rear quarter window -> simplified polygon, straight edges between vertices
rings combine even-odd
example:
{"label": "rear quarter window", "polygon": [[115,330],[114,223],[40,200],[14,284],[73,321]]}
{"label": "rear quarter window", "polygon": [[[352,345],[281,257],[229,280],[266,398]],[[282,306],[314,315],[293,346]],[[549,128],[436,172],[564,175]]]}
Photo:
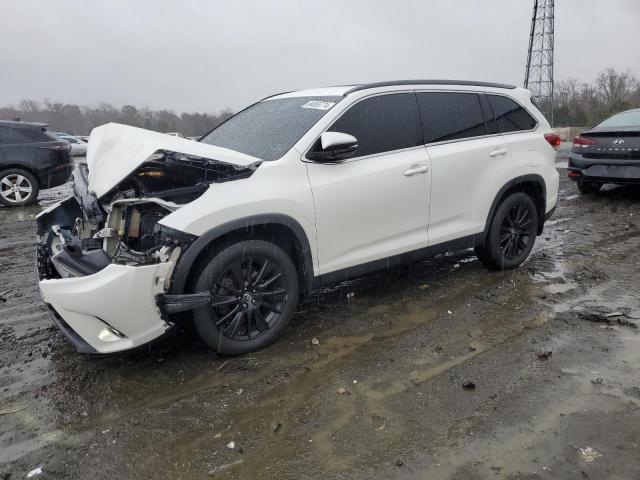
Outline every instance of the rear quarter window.
{"label": "rear quarter window", "polygon": [[58,141],[59,140],[44,128],[22,127],[24,128],[6,127],[0,126],[0,144],[18,144],[44,142]]}
{"label": "rear quarter window", "polygon": [[20,130],[15,128],[9,127],[4,127],[0,126],[0,143],[5,145],[10,144],[14,144],[27,143],[29,140],[24,136]]}
{"label": "rear quarter window", "polygon": [[492,95],[488,94],[487,97],[492,108],[499,133],[507,133],[519,131],[525,131],[533,129],[537,125],[537,121],[520,105],[513,100],[507,97],[498,95]]}
{"label": "rear quarter window", "polygon": [[53,134],[49,132],[44,128],[28,128],[21,130],[22,134],[31,142],[44,142],[59,141]]}

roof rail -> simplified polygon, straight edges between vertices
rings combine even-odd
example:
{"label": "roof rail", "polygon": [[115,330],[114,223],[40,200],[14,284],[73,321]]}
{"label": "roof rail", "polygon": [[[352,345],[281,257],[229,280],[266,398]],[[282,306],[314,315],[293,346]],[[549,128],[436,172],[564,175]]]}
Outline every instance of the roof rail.
{"label": "roof rail", "polygon": [[33,127],[46,127],[50,124],[40,122],[36,122],[11,120],[0,120],[0,125],[7,127],[26,127],[24,128]]}
{"label": "roof rail", "polygon": [[473,86],[488,87],[510,89],[516,89],[514,85],[496,83],[479,81],[453,80],[432,79],[428,80],[403,80],[378,82],[360,85],[353,88],[344,93],[344,97],[356,91],[381,87],[408,85],[445,85],[468,86]]}

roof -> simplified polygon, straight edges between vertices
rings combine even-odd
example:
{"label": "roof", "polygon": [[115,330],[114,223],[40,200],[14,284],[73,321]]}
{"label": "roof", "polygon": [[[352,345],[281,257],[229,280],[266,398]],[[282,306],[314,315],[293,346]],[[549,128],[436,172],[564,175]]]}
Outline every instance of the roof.
{"label": "roof", "polygon": [[329,97],[334,96],[338,97],[345,96],[358,91],[369,89],[394,86],[425,85],[474,86],[507,89],[513,89],[518,88],[513,85],[480,81],[458,80],[434,79],[420,79],[416,80],[404,80],[386,81],[363,84],[357,84],[316,88],[312,89],[302,90],[280,93],[267,97],[263,100],[279,98],[308,97],[307,96]]}
{"label": "roof", "polygon": [[9,127],[31,127],[38,128],[47,127],[49,124],[38,122],[13,121],[5,120],[0,120],[0,126]]}

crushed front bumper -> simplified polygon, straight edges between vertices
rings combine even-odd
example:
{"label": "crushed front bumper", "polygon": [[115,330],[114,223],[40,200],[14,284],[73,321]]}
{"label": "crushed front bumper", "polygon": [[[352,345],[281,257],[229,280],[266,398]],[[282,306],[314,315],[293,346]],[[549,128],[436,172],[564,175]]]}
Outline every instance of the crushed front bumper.
{"label": "crushed front bumper", "polygon": [[149,265],[135,266],[111,264],[94,274],[82,277],[47,279],[39,281],[40,291],[55,323],[80,352],[89,353],[112,353],[132,349],[156,339],[169,331],[172,325],[164,319],[157,302],[157,297],[165,292],[165,279],[171,274],[174,264],[169,262]]}

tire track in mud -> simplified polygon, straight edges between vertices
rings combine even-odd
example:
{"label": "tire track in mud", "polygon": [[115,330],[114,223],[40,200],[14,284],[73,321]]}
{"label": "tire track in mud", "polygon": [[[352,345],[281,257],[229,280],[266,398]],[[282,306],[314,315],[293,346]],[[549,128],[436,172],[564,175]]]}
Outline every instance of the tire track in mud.
{"label": "tire track in mud", "polygon": [[[344,336],[344,323],[322,334],[329,338],[322,341],[313,360],[291,374],[287,382],[270,389],[261,397],[251,399],[252,408],[269,413],[269,421],[273,423],[292,416],[304,417],[306,411],[326,410],[335,412],[331,420],[310,437],[310,451],[306,453],[334,472],[353,467],[359,459],[339,452],[332,438],[353,421],[354,417],[363,418],[379,417],[385,419],[387,439],[384,449],[389,449],[389,438],[394,430],[393,425],[402,425],[402,416],[385,406],[384,401],[447,371],[519,335],[524,330],[547,319],[538,315],[521,319],[518,325],[508,332],[501,332],[503,327],[496,318],[500,318],[513,302],[508,296],[498,305],[492,304],[484,310],[486,314],[474,324],[475,333],[470,338],[465,331],[447,332],[451,344],[464,341],[463,349],[468,349],[468,342],[483,337],[485,344],[478,341],[475,350],[446,360],[438,356],[431,358],[435,343],[423,347],[429,354],[428,367],[418,370],[413,362],[402,366],[402,374],[396,370],[391,374],[384,374],[373,380],[365,379],[352,386],[343,380],[352,395],[336,396],[334,391],[342,384],[333,380],[327,394],[327,377],[343,376],[338,371],[355,356],[359,356],[357,363],[375,364],[377,358],[394,348],[388,344],[437,320],[448,320],[447,306],[465,303],[489,287],[505,282],[504,274],[488,274],[473,289],[457,284],[453,278],[437,288],[447,289],[447,295],[442,299],[430,303],[428,294],[422,302],[400,300],[385,303],[387,310],[405,311],[414,310],[412,314],[402,316],[401,322],[375,334]],[[257,473],[264,461],[277,462],[293,454],[283,439],[291,435],[298,436],[296,425],[284,421],[280,435],[266,446],[252,445],[252,455],[239,470]],[[215,442],[216,431],[204,433],[177,447],[177,457]],[[228,412],[234,430],[244,431],[256,428],[255,419],[244,415],[244,405]],[[510,297],[527,298],[519,288],[506,290]],[[402,430],[396,429],[397,442],[401,442]],[[367,319],[356,317],[353,322],[359,323]],[[358,310],[358,303],[351,305],[350,310]],[[268,430],[268,422],[262,422],[262,428]],[[425,310],[424,301],[431,305]],[[458,328],[467,329],[464,324]]]}

